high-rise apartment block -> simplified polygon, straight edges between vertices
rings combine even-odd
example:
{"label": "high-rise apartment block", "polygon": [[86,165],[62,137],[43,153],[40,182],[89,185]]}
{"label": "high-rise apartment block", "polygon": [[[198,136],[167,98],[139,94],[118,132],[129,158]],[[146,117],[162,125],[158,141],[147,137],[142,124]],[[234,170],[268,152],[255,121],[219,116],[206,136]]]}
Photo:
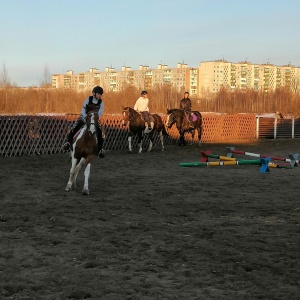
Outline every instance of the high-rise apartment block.
{"label": "high-rise apartment block", "polygon": [[229,88],[232,91],[239,89],[253,89],[259,91],[268,91],[273,90],[278,87],[290,87],[292,90],[300,88],[300,68],[289,65],[283,66],[277,66],[270,64],[264,64],[258,65],[247,62],[233,63],[222,60],[201,62],[198,68],[192,68],[183,63],[178,63],[176,68],[170,68],[166,65],[162,64],[158,65],[157,69],[153,69],[148,66],[140,65],[138,70],[133,70],[129,67],[124,66],[118,71],[111,67],[107,67],[104,71],[100,71],[96,68],[91,68],[88,72],[84,72],[76,74],[72,71],[68,71],[64,74],[52,74],[52,88],[71,88],[80,91],[90,90],[96,85],[101,85],[105,90],[118,91],[122,90],[128,86],[134,86],[140,90],[153,88],[164,85],[169,85],[181,92],[188,91],[193,98],[208,97],[217,92],[223,87]]}

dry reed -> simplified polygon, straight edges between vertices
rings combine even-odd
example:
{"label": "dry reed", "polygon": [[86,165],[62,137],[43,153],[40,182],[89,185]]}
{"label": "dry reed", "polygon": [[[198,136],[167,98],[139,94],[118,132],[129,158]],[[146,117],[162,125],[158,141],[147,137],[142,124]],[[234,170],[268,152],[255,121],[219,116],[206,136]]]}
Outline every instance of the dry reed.
{"label": "dry reed", "polygon": [[[193,109],[203,112],[230,113],[272,113],[279,111],[284,115],[300,116],[300,92],[292,92],[285,88],[280,88],[270,92],[259,92],[252,90],[238,90],[231,92],[224,88],[217,93],[206,99],[192,99],[192,103]],[[0,114],[7,114],[11,115],[22,114],[30,115],[43,114],[79,114],[84,99],[91,94],[88,92],[77,92],[73,90],[67,89],[37,88],[28,88],[26,89],[9,87],[0,89]],[[180,100],[183,96],[183,93],[176,90],[169,85],[158,87],[148,90],[150,103],[150,112],[165,114],[168,108],[178,108]],[[134,87],[128,87],[119,92],[115,92],[109,91],[104,93],[103,100],[105,103],[105,114],[120,114],[123,106],[129,106],[133,107],[135,102],[142,92]]]}

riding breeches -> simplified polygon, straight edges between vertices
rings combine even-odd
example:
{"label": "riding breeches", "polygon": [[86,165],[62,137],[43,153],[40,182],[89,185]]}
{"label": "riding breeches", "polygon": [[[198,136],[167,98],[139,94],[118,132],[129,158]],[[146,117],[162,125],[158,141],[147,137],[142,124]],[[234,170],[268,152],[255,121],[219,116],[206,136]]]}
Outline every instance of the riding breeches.
{"label": "riding breeches", "polygon": [[86,123],[84,121],[80,116],[72,126],[68,135],[67,139],[70,144],[74,143],[73,142],[74,135],[75,135],[77,131],[79,131],[84,124]]}
{"label": "riding breeches", "polygon": [[184,113],[189,122],[193,122],[193,119],[192,114],[190,110],[184,110]]}
{"label": "riding breeches", "polygon": [[148,125],[149,127],[152,121],[153,123],[154,121],[152,115],[147,111],[143,111],[145,112],[141,112],[142,117],[144,120]]}

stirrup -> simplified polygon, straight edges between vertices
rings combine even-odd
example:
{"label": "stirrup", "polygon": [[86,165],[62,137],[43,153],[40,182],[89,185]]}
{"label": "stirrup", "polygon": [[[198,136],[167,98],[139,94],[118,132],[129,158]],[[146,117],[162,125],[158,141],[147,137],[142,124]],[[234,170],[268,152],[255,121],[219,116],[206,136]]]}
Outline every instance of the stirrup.
{"label": "stirrup", "polygon": [[100,158],[104,158],[105,156],[105,150],[103,149],[102,148],[99,152],[99,156]]}
{"label": "stirrup", "polygon": [[63,146],[63,148],[65,151],[70,150],[71,150],[71,144],[68,142],[66,142]]}

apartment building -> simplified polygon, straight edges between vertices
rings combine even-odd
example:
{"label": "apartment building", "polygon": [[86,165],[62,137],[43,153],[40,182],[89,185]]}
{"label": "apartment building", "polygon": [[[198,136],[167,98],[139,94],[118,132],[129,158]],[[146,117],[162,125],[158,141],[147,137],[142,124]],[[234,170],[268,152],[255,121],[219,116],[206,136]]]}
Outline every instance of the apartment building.
{"label": "apartment building", "polygon": [[95,85],[101,85],[105,90],[116,91],[120,91],[129,86],[134,86],[140,90],[152,88],[163,85],[170,85],[180,92],[189,91],[191,98],[209,97],[224,87],[228,88],[232,91],[239,89],[251,89],[267,92],[276,88],[286,86],[294,90],[300,88],[300,68],[289,65],[283,66],[277,66],[270,64],[263,64],[259,65],[248,62],[233,63],[223,60],[201,62],[198,68],[192,68],[183,63],[178,63],[176,68],[170,68],[164,64],[158,64],[156,69],[150,68],[146,65],[140,65],[138,70],[132,70],[131,67],[124,66],[118,71],[111,67],[106,67],[104,71],[100,71],[96,68],[90,68],[89,71],[76,74],[70,70],[63,74],[52,74],[52,88],[71,88],[78,91],[92,90]]}
{"label": "apartment building", "polygon": [[84,72],[76,74],[72,71],[68,71],[64,74],[52,74],[52,88],[71,88],[77,90],[77,91],[90,90],[96,85],[101,85],[105,90],[120,91],[130,84],[140,89],[147,89],[166,84],[171,86],[180,91],[185,91],[186,89],[190,91],[191,96],[197,96],[197,79],[198,69],[190,68],[185,64],[179,63],[176,68],[169,68],[167,65],[159,64],[157,69],[153,69],[146,65],[140,65],[138,70],[132,70],[131,67],[123,66],[119,72],[112,67],[106,67],[104,71],[100,72],[97,68],[90,68],[89,72]]}
{"label": "apartment building", "polygon": [[231,92],[237,89],[245,89],[247,88],[267,92],[283,86],[293,89],[300,88],[300,68],[289,65],[285,66],[276,66],[272,64],[263,64],[259,65],[248,62],[233,63],[222,60],[216,60],[218,61],[205,62],[201,62],[199,66],[198,79],[198,85],[199,97],[207,97],[219,91],[223,87],[230,88]]}

